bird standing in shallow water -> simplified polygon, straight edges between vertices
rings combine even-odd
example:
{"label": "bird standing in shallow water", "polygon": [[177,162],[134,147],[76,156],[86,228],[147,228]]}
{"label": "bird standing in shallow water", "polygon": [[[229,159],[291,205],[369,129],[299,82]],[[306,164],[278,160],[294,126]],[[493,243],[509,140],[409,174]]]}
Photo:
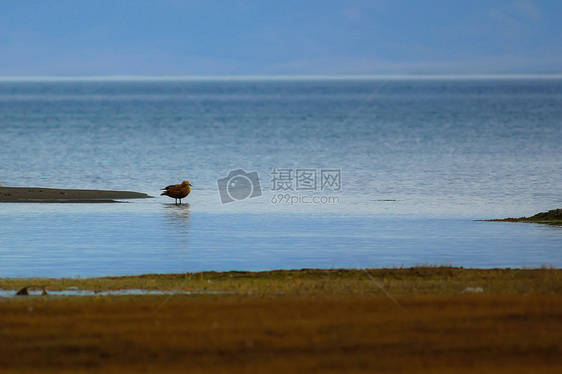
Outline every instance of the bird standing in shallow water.
{"label": "bird standing in shallow water", "polygon": [[189,181],[184,181],[180,184],[174,185],[170,185],[162,189],[165,192],[162,192],[161,196],[164,195],[174,198],[177,206],[178,204],[178,199],[181,205],[181,199],[187,197],[191,190],[191,185]]}

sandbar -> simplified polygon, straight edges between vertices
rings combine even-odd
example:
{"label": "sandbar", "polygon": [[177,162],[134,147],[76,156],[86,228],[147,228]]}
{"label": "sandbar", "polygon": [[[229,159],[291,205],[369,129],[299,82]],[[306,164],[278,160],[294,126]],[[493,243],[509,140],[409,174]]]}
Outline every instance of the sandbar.
{"label": "sandbar", "polygon": [[60,203],[68,202],[83,203],[116,202],[116,200],[127,199],[149,198],[150,196],[144,193],[129,191],[97,190],[73,189],[44,188],[38,187],[10,187],[2,186],[0,189],[0,202],[23,202]]}

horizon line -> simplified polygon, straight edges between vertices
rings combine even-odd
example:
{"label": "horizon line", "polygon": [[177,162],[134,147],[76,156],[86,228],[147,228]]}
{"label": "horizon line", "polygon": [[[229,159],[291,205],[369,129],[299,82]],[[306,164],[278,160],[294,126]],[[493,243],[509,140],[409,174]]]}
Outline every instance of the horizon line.
{"label": "horizon line", "polygon": [[[296,75],[171,75],[178,80],[203,81],[225,81],[229,80],[234,81],[259,80],[263,81],[272,80],[375,80],[388,79],[392,74],[362,74],[314,75],[310,74]],[[66,81],[168,81],[170,77],[166,75],[52,75],[32,75],[28,76],[0,76],[0,82]],[[527,79],[562,78],[562,73],[481,73],[481,74],[469,73],[463,74],[415,73],[409,74],[401,74],[392,76],[392,79],[398,80],[417,79],[421,80],[426,79]]]}

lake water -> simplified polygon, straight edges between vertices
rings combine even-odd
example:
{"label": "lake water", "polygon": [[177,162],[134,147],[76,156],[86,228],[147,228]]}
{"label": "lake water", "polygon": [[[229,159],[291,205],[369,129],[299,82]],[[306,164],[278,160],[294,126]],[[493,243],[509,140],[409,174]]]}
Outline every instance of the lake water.
{"label": "lake water", "polygon": [[[148,193],[156,198],[111,204],[0,204],[0,277],[31,276],[89,276],[217,270],[265,270],[274,269],[409,266],[423,264],[475,267],[533,267],[562,265],[562,227],[531,224],[483,222],[473,220],[528,215],[562,206],[562,77],[539,78],[419,79],[343,79],[199,80],[193,79],[0,81],[0,184],[12,186],[131,190]],[[175,206],[171,198],[159,196],[159,188],[188,179],[194,188],[183,206]]]}

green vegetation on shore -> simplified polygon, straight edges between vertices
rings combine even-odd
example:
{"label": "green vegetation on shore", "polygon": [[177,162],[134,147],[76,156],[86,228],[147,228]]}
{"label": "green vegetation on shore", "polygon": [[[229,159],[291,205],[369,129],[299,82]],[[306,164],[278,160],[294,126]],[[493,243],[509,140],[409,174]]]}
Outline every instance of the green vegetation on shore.
{"label": "green vegetation on shore", "polygon": [[512,222],[531,222],[535,223],[558,224],[562,224],[562,208],[557,208],[559,209],[554,209],[547,212],[541,212],[534,215],[530,217],[508,218],[502,219],[498,219],[486,220],[489,221]]}

